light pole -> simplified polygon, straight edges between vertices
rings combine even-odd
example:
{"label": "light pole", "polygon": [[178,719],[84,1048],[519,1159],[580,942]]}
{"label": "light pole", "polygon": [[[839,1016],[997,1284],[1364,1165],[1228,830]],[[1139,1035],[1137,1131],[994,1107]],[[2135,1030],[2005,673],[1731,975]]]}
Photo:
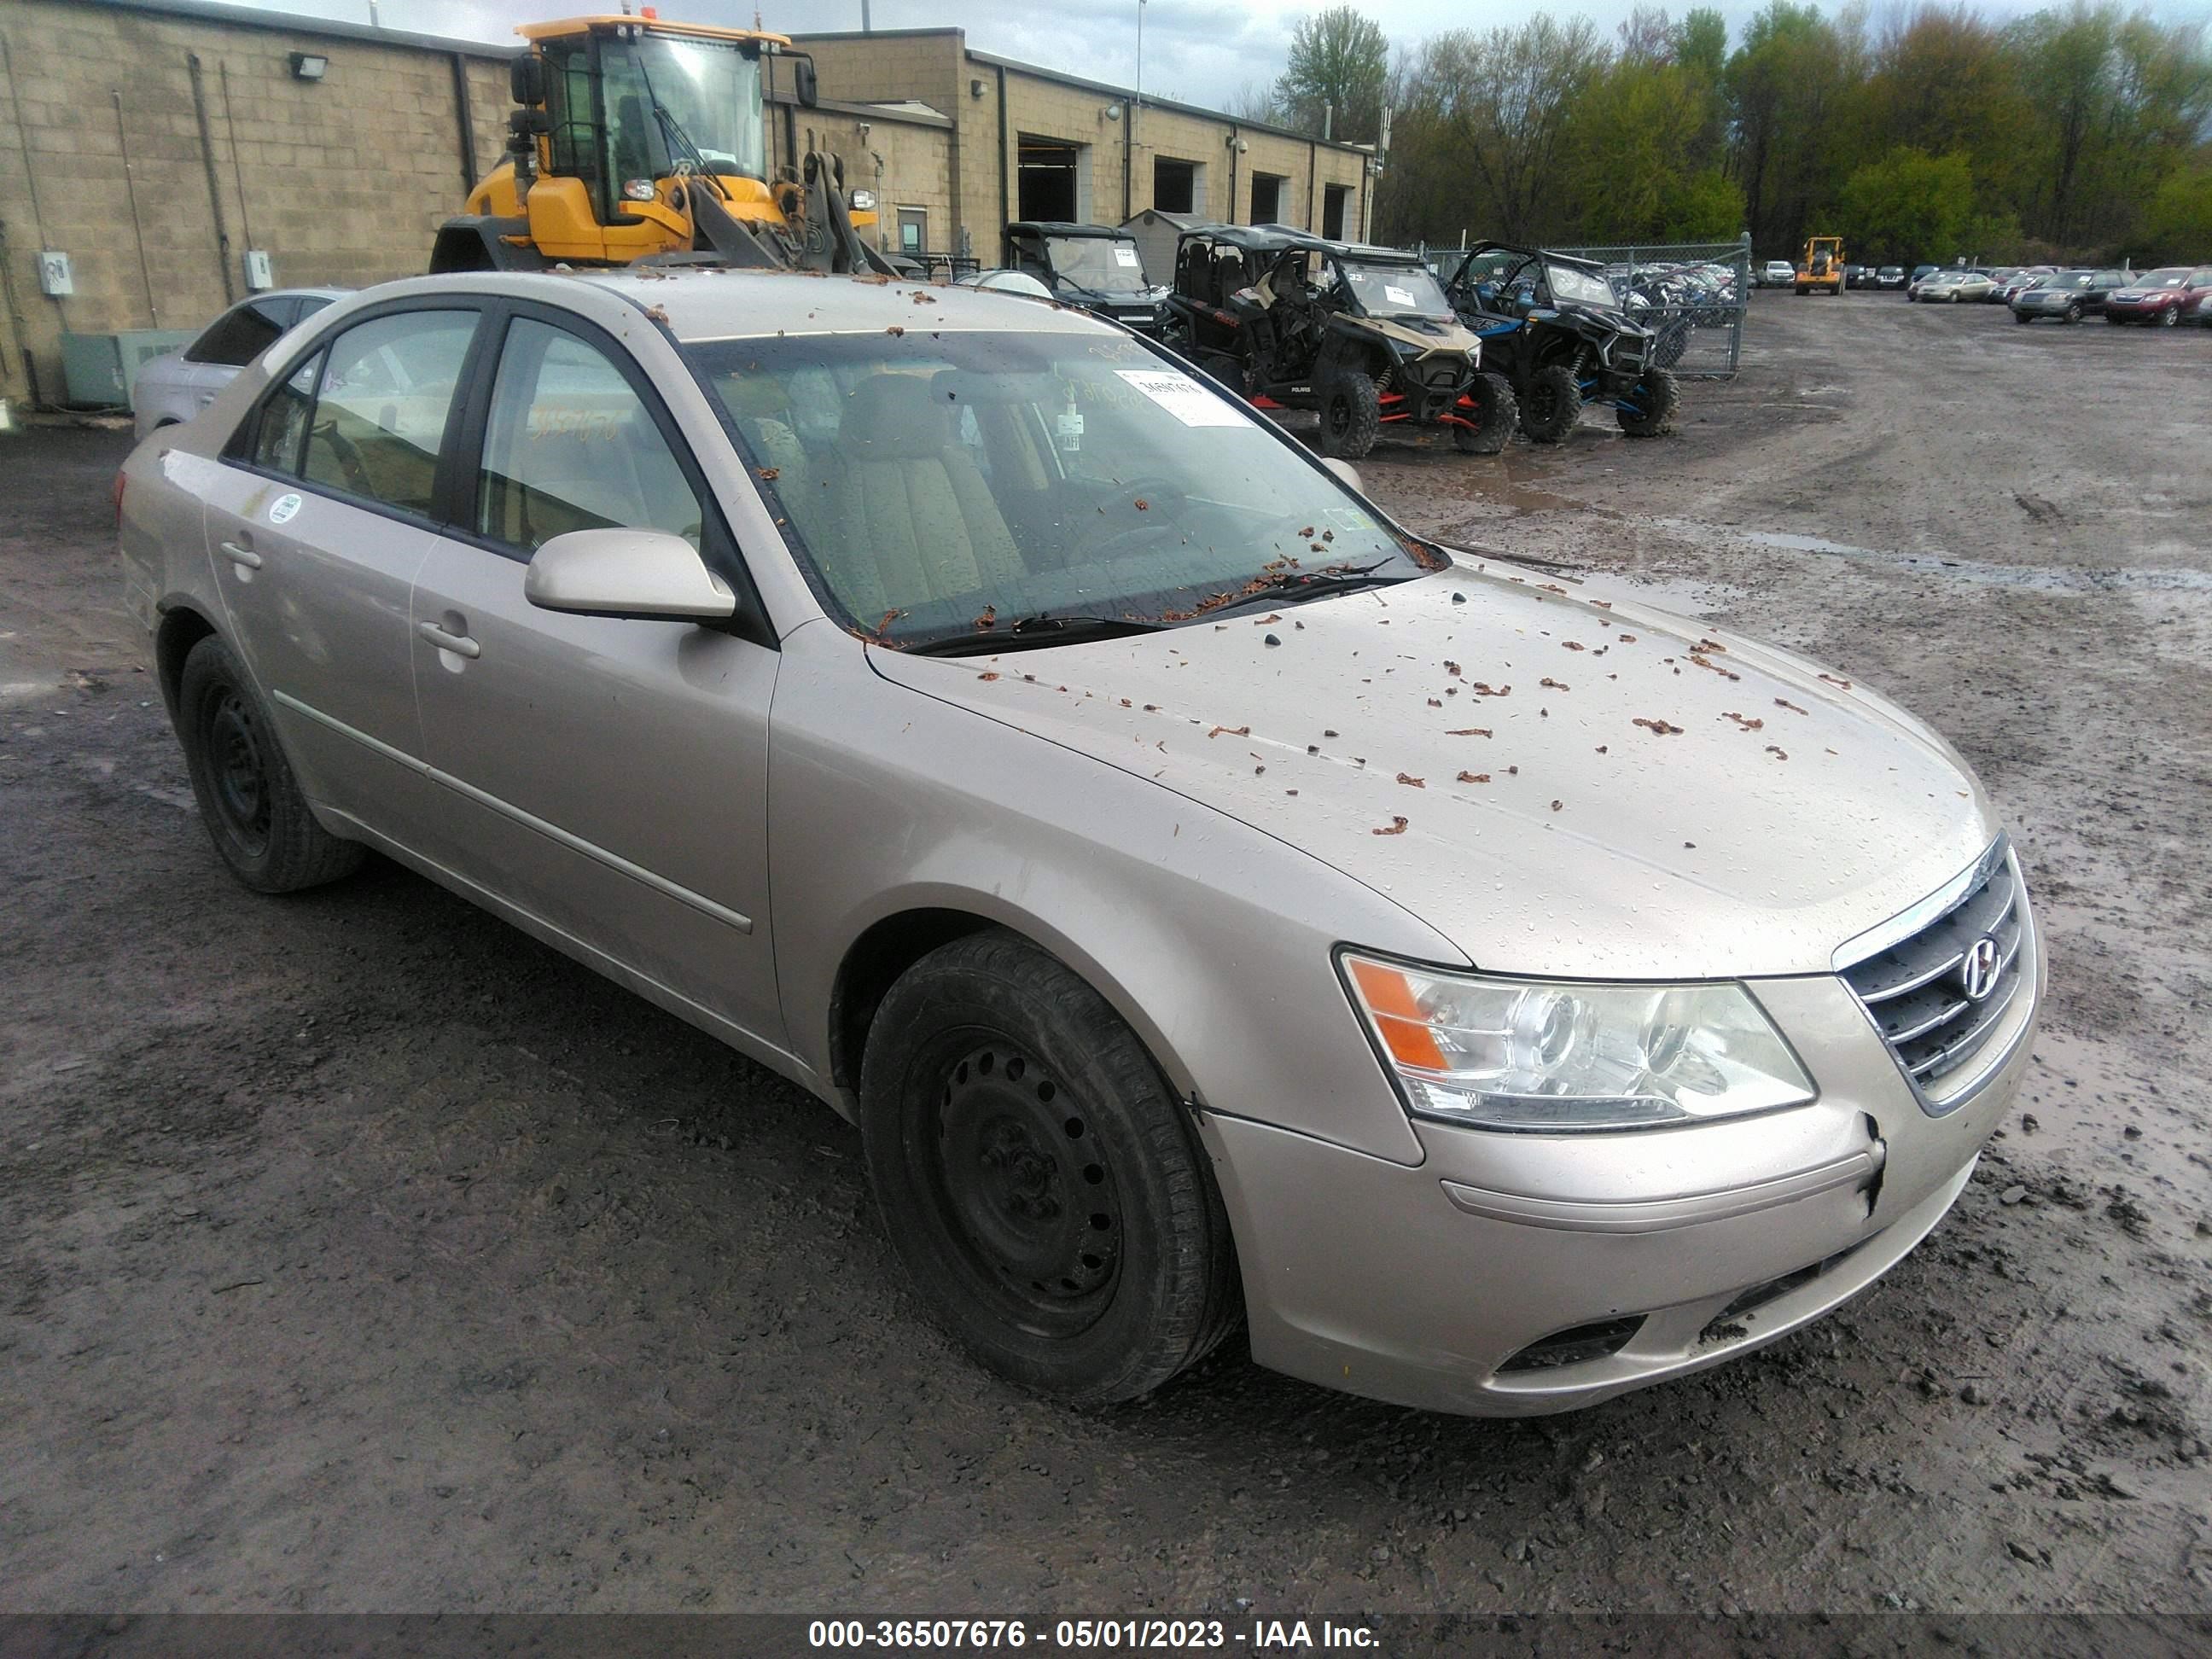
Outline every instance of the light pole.
{"label": "light pole", "polygon": [[1125,183],[1123,216],[1125,222],[1133,213],[1133,160],[1137,133],[1138,111],[1141,102],[1143,33],[1146,0],[1138,0],[1139,10],[1137,40],[1135,82],[1126,118],[1124,137],[1125,157]]}

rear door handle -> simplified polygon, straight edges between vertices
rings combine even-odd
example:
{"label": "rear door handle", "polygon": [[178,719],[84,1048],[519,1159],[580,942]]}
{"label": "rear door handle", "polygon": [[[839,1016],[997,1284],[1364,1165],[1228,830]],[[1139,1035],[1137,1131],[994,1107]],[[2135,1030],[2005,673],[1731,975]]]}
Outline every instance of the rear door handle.
{"label": "rear door handle", "polygon": [[477,659],[480,654],[480,646],[472,637],[451,633],[435,622],[423,621],[416,624],[418,635],[439,648],[468,659]]}
{"label": "rear door handle", "polygon": [[264,562],[262,556],[250,549],[226,540],[220,544],[220,551],[236,564],[248,570],[260,570]]}

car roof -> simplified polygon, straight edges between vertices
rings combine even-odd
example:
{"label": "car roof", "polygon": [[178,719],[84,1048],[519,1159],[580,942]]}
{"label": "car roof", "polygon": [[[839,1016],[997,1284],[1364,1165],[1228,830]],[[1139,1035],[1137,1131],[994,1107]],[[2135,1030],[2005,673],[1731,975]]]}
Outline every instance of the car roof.
{"label": "car roof", "polygon": [[1052,237],[1085,237],[1134,242],[1133,234],[1126,229],[1073,222],[1017,221],[1009,222],[1005,228],[1008,234],[1033,233]]}
{"label": "car roof", "polygon": [[427,297],[452,292],[501,295],[560,305],[580,287],[626,302],[666,327],[679,342],[814,334],[960,331],[1116,334],[1119,331],[1081,309],[992,290],[866,274],[830,274],[715,266],[686,268],[556,272],[486,272],[411,278],[364,292],[375,298]]}

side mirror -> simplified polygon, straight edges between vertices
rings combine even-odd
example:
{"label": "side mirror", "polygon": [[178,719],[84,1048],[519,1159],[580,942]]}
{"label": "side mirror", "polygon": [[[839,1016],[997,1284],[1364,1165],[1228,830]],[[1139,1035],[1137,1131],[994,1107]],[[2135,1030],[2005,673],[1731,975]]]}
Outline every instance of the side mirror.
{"label": "side mirror", "polygon": [[1355,493],[1364,493],[1364,487],[1359,472],[1350,462],[1338,458],[1327,458],[1322,459],[1322,465]]}
{"label": "side mirror", "polygon": [[536,550],[526,568],[524,595],[532,605],[556,612],[624,618],[673,619],[704,623],[726,621],[737,613],[733,592],[708,568],[696,550],[683,538],[660,531],[613,528],[576,531],[550,538]]}
{"label": "side mirror", "polygon": [[512,100],[518,105],[528,106],[540,105],[545,100],[544,66],[542,59],[532,52],[527,52],[510,61],[510,89]]}
{"label": "side mirror", "polygon": [[818,100],[818,86],[816,66],[811,56],[795,55],[790,58],[795,94],[801,106],[811,108],[817,106]]}

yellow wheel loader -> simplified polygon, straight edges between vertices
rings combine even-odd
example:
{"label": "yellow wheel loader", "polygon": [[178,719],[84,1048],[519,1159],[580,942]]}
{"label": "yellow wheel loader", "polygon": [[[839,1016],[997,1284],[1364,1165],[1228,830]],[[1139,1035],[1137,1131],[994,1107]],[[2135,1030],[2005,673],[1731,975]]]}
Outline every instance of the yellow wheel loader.
{"label": "yellow wheel loader", "polygon": [[1821,291],[1839,295],[1844,290],[1844,246],[1841,237],[1814,236],[1807,241],[1796,272],[1795,292],[1799,295]]}
{"label": "yellow wheel loader", "polygon": [[767,83],[781,65],[799,106],[817,104],[814,63],[781,34],[660,21],[648,7],[641,15],[596,15],[520,27],[529,49],[512,63],[508,155],[469,196],[464,215],[447,221],[435,234],[431,272],[626,264],[643,260],[898,274],[863,234],[875,224],[873,211],[855,215],[842,190],[842,162],[826,152],[807,152],[795,177],[788,166],[771,171]]}

